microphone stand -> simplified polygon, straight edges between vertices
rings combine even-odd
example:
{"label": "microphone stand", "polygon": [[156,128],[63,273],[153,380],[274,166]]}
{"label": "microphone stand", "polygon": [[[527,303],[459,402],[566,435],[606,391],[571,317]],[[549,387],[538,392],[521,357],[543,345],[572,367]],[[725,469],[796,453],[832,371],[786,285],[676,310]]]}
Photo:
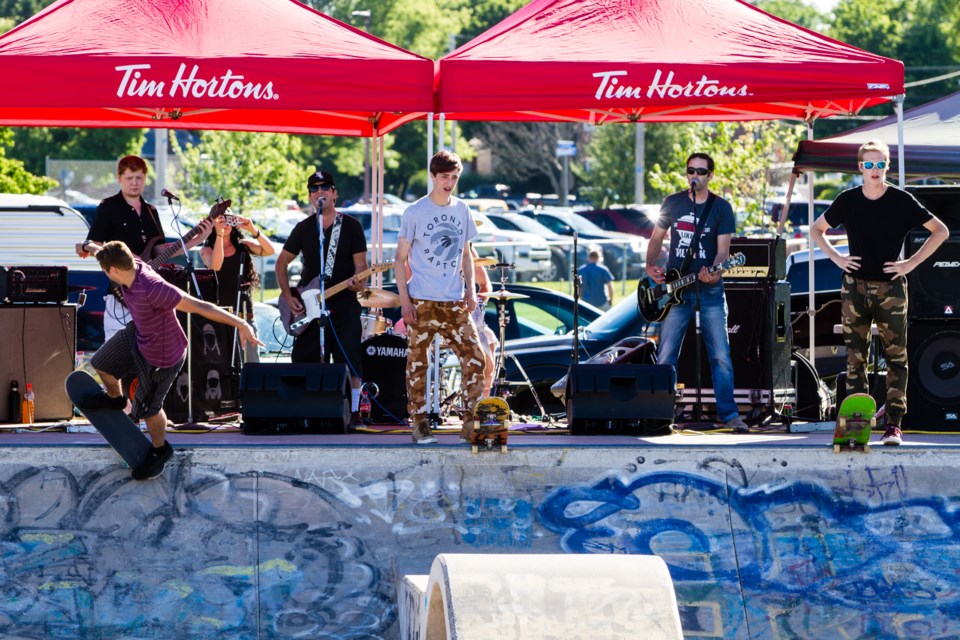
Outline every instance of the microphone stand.
{"label": "microphone stand", "polygon": [[323,209],[325,205],[325,198],[321,196],[318,200],[316,210],[317,224],[319,240],[320,273],[319,284],[320,292],[319,297],[321,308],[321,312],[318,321],[320,332],[319,340],[320,352],[320,363],[325,362],[326,351],[325,344],[325,336],[328,319],[328,313],[325,296],[326,280],[326,267],[325,242],[323,224]]}
{"label": "microphone stand", "polygon": [[[235,314],[240,318],[244,318],[243,311],[244,301],[243,284],[246,273],[246,262],[244,259],[244,254],[249,252],[245,244],[241,242],[237,250],[240,256],[240,267],[238,270],[237,283],[237,294],[234,309]],[[235,327],[233,333],[230,369],[233,373],[236,368],[236,363],[239,353],[242,366],[245,359],[238,343],[239,329]],[[246,293],[247,298],[245,302],[249,303],[249,292]],[[230,242],[233,242],[232,237]],[[230,233],[232,236],[232,229]]]}
{"label": "microphone stand", "polygon": [[[701,282],[698,276],[695,281],[696,295],[697,300],[694,307],[695,329],[695,375],[697,383],[693,416],[694,423],[699,424],[703,423],[702,408],[702,365],[701,360],[702,342],[701,311]],[[696,193],[697,179],[692,178],[690,190],[694,213],[695,233],[690,246],[692,261],[695,267],[699,257],[702,228],[696,215],[697,206]],[[706,204],[704,211],[701,215],[706,215]]]}
{"label": "microphone stand", "polygon": [[576,367],[579,363],[579,337],[580,333],[579,320],[579,304],[581,291],[582,279],[578,271],[578,232],[574,231],[573,236],[573,247],[571,265],[571,280],[573,287],[574,306],[573,317],[573,335],[571,361],[567,374],[566,395],[566,411],[569,428],[572,413],[573,391],[574,387],[573,380]]}

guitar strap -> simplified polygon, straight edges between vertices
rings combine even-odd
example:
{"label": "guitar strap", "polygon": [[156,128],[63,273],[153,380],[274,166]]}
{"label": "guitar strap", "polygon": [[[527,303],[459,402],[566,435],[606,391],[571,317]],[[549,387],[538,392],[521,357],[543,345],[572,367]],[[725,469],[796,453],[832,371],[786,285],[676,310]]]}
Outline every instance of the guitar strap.
{"label": "guitar strap", "polygon": [[[714,193],[709,192],[708,198],[705,204],[704,210],[698,222],[694,236],[688,248],[687,255],[684,260],[679,271],[681,275],[686,275],[686,272],[694,255],[694,249],[700,245],[700,238],[707,219],[712,211],[713,205],[717,197]],[[696,212],[696,204],[694,201],[694,215]]]}
{"label": "guitar strap", "polygon": [[331,237],[328,248],[326,257],[324,279],[329,280],[332,278],[334,262],[338,245],[342,223],[343,214],[338,212],[331,230]]}

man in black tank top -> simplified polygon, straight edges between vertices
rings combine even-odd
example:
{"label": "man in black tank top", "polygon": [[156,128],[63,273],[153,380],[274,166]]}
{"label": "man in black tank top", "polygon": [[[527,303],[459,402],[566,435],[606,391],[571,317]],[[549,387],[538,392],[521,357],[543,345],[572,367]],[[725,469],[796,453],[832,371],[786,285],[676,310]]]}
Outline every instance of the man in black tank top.
{"label": "man in black tank top", "polygon": [[[863,178],[863,186],[842,192],[826,212],[815,221],[811,229],[811,238],[843,272],[841,292],[843,336],[847,352],[847,394],[868,393],[866,365],[869,351],[871,323],[877,326],[887,367],[886,429],[881,441],[886,445],[899,445],[902,441],[900,425],[906,410],[907,368],[907,289],[906,276],[932,254],[949,236],[949,229],[927,210],[910,194],[885,182],[890,156],[888,146],[875,139],[861,146],[858,153],[858,167]],[[905,261],[900,258],[903,244],[909,231],[921,225],[932,234],[915,254]],[[848,236],[849,255],[842,255],[823,237],[826,230],[842,225]]]}

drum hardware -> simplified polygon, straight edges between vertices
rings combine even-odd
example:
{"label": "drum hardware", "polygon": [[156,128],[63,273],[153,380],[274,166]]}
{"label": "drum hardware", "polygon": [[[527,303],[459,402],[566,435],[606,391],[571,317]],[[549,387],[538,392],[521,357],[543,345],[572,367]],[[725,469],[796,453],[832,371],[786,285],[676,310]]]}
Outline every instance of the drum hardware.
{"label": "drum hardware", "polygon": [[540,412],[542,419],[548,422],[552,421],[552,417],[547,414],[533,385],[519,360],[505,349],[505,331],[509,320],[506,308],[506,300],[515,300],[529,298],[525,295],[506,291],[507,272],[511,269],[515,268],[513,264],[499,263],[493,266],[500,270],[500,289],[492,292],[481,294],[484,300],[495,300],[498,308],[499,344],[495,365],[495,372],[491,392],[491,396],[499,396],[506,399],[513,395],[511,386],[519,386],[506,380],[505,373],[505,358],[511,358],[530,390]]}
{"label": "drum hardware", "polygon": [[361,341],[366,341],[368,338],[386,333],[392,333],[393,327],[393,321],[383,316],[382,309],[377,309],[377,313],[371,314],[363,313],[360,317],[362,329]]}

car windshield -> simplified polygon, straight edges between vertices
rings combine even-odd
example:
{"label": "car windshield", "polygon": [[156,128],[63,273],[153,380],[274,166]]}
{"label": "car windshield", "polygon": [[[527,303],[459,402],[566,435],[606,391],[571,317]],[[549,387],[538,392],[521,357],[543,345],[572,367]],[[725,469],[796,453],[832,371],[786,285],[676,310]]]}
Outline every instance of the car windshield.
{"label": "car windshield", "polygon": [[536,220],[520,215],[513,215],[505,219],[509,222],[515,224],[522,231],[539,235],[546,238],[550,238],[557,235],[553,231]]}
{"label": "car windshield", "polygon": [[557,217],[578,232],[603,235],[607,235],[607,232],[594,223],[579,215],[570,215],[570,216]]}

